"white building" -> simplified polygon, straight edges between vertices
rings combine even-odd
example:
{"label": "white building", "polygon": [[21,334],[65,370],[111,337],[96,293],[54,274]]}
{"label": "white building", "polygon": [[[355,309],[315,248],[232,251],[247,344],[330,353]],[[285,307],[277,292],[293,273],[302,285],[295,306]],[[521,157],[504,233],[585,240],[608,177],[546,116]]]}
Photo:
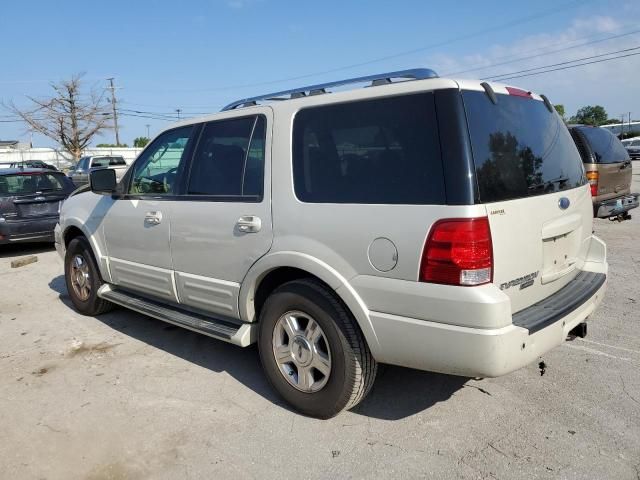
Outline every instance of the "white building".
{"label": "white building", "polygon": [[[32,160],[40,160],[53,165],[59,168],[66,168],[73,164],[73,158],[67,151],[50,148],[29,148],[29,144],[2,145],[9,142],[4,142],[0,147],[0,163],[17,162]],[[142,148],[120,147],[106,147],[104,148],[91,148],[83,150],[83,156],[88,155],[118,155],[124,157],[125,161],[129,164],[133,161],[142,150]]]}
{"label": "white building", "polygon": [[619,135],[621,132],[625,134],[630,131],[640,132],[640,122],[636,121],[631,122],[619,123],[618,124],[602,125],[601,127],[609,130],[616,135]]}

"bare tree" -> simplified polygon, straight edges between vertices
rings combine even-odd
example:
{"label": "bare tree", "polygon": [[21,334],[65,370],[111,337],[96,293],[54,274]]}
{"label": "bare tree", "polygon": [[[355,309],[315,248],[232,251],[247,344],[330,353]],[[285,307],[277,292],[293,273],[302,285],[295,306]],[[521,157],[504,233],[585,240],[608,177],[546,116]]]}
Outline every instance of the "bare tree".
{"label": "bare tree", "polygon": [[69,80],[50,84],[55,93],[51,98],[39,99],[27,97],[33,104],[31,109],[20,109],[12,102],[4,106],[20,117],[34,130],[60,143],[62,147],[72,154],[76,162],[80,157],[82,152],[89,144],[94,136],[101,131],[112,127],[110,123],[111,115],[106,111],[107,107],[104,94],[93,90],[82,92],[82,75],[75,75]]}

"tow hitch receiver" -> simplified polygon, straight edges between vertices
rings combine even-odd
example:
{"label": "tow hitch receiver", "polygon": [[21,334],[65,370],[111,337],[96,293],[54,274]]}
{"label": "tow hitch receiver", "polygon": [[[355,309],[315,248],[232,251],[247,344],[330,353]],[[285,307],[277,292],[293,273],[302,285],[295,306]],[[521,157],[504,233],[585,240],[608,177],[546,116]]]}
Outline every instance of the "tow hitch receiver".
{"label": "tow hitch receiver", "polygon": [[587,334],[587,324],[586,322],[582,322],[574,327],[569,333],[568,336],[571,340],[572,339],[576,337],[585,338]]}

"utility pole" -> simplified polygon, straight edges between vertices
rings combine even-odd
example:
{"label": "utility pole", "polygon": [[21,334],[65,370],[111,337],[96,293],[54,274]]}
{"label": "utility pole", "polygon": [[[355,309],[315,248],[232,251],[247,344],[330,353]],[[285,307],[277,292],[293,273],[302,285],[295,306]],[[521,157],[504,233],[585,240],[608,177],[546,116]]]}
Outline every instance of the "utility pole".
{"label": "utility pole", "polygon": [[629,121],[628,126],[628,132],[630,133],[632,131],[631,120],[631,112],[628,112],[628,117]]}
{"label": "utility pole", "polygon": [[146,135],[147,139],[150,139],[149,131],[150,125],[151,124],[146,124],[147,136]]}
{"label": "utility pole", "polygon": [[177,112],[177,116],[179,120],[181,118],[180,114],[181,114],[182,109],[178,108],[175,111]]}
{"label": "utility pole", "polygon": [[114,123],[115,134],[116,146],[120,146],[119,135],[117,116],[116,100],[115,91],[116,87],[114,85],[114,78],[112,77],[107,79],[109,82],[109,87],[107,87],[111,92],[111,101],[113,113]]}

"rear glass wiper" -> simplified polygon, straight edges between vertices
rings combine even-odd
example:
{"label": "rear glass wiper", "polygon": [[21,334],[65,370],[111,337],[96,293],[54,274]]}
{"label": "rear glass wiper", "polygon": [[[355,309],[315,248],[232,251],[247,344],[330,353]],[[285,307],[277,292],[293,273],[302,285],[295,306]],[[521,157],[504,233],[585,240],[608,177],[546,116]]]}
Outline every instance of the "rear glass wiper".
{"label": "rear glass wiper", "polygon": [[545,182],[528,186],[528,190],[535,190],[546,189],[550,185],[557,183],[559,184],[559,189],[561,189],[565,186],[569,179],[568,177],[558,177],[558,178],[545,181]]}

